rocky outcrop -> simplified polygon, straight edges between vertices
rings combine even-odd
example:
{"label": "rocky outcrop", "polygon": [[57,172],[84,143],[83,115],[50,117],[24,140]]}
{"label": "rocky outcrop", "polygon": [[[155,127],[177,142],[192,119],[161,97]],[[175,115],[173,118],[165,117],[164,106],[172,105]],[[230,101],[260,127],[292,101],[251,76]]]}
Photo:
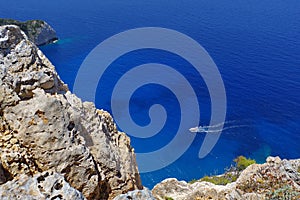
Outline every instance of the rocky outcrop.
{"label": "rocky outcrop", "polygon": [[0,94],[1,109],[2,109],[10,105],[15,105],[19,100],[30,99],[33,95],[32,91],[37,88],[40,88],[51,94],[60,93],[64,93],[69,90],[66,85],[59,79],[54,67],[38,48],[30,42],[27,39],[26,35],[16,26],[2,26],[0,34],[0,79],[1,83]]}
{"label": "rocky outcrop", "polygon": [[253,200],[264,199],[300,199],[300,160],[282,160],[278,157],[268,157],[265,164],[252,164],[240,173],[237,181],[224,185],[217,185],[199,180],[192,184],[174,179],[167,179],[156,185],[151,192],[147,189],[143,189],[137,168],[134,151],[126,134],[118,131],[110,114],[105,111],[96,109],[93,103],[83,102],[68,90],[67,86],[61,81],[53,66],[43,54],[28,38],[26,34],[22,32],[17,25],[0,26],[0,199],[111,199],[120,200],[124,199],[149,200],[157,199],[161,200],[170,199],[182,200],[221,199]]}
{"label": "rocky outcrop", "polygon": [[238,199],[243,200],[249,199],[254,200],[258,200],[262,199],[262,196],[258,194],[252,193],[243,194],[235,189],[236,185],[235,183],[227,184],[226,186],[220,185],[216,185],[212,183],[206,182],[196,182],[192,184],[188,183],[184,181],[178,181],[177,179],[171,178],[172,179],[167,179],[163,181],[154,187],[152,191],[154,197],[159,200],[164,200],[168,198],[178,200],[199,200],[216,199],[214,200],[220,199],[229,200],[234,199],[234,200]]}
{"label": "rocky outcrop", "polygon": [[40,20],[29,20],[25,22],[23,22],[11,19],[1,19],[0,17],[0,26],[5,25],[16,25],[20,27],[25,33],[28,37],[30,41],[31,41],[37,45],[43,45],[51,43],[57,40],[58,40],[58,38],[54,29],[48,24],[44,21]]}
{"label": "rocky outcrop", "polygon": [[0,26],[0,151],[0,158],[2,169],[0,175],[0,182],[7,184],[9,180],[16,181],[24,174],[30,177],[50,170],[62,175],[64,179],[70,186],[79,191],[88,199],[111,199],[120,194],[137,189],[142,189],[141,183],[136,163],[134,151],[130,145],[129,137],[117,130],[112,118],[107,112],[95,108],[94,104],[82,101],[74,95],[69,92],[67,87],[60,79],[53,66],[38,48],[28,40],[26,35],[16,26]]}
{"label": "rocky outcrop", "polygon": [[73,188],[65,181],[63,176],[54,172],[47,172],[39,173],[31,177],[24,174],[20,175],[19,177],[0,186],[0,199],[5,200],[18,199],[22,200],[43,199],[53,199],[76,200],[87,200],[80,192]]}
{"label": "rocky outcrop", "polygon": [[165,200],[167,197],[178,200],[200,200],[205,199],[244,200],[249,199],[253,200],[270,199],[300,199],[300,172],[298,171],[300,166],[300,159],[296,160],[282,160],[278,157],[269,157],[266,163],[262,164],[253,164],[246,168],[240,175],[236,182],[230,183],[224,186],[206,182],[196,182],[192,184],[183,181],[179,181],[176,179],[167,179],[156,185],[152,191],[154,198],[161,200]]}
{"label": "rocky outcrop", "polygon": [[122,194],[118,196],[115,198],[113,199],[116,200],[155,200],[155,199],[152,194],[150,190],[146,188],[142,190],[137,190],[131,191],[125,194]]}

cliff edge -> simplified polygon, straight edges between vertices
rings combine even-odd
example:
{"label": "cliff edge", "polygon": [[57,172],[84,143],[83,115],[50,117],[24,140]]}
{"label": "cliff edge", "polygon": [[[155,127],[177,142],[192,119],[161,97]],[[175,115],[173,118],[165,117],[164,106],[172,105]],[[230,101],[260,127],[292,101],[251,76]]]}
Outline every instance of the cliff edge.
{"label": "cliff edge", "polygon": [[0,17],[0,26],[5,25],[15,25],[19,26],[22,31],[28,36],[28,39],[34,43],[39,46],[41,45],[45,45],[51,43],[52,43],[58,39],[57,35],[55,31],[49,24],[44,21],[40,20],[30,20],[23,22],[11,19],[1,19]]}
{"label": "cliff edge", "polygon": [[188,183],[184,181],[179,181],[173,178],[165,180],[155,186],[152,191],[154,197],[159,200],[173,199],[180,200],[204,200],[208,199],[221,200],[279,200],[283,199],[296,200],[300,199],[300,159],[292,160],[282,160],[278,157],[268,157],[265,164],[252,164],[242,171],[236,181],[223,185],[216,185],[212,183],[204,181],[196,181],[193,183]]}
{"label": "cliff edge", "polygon": [[201,180],[189,183],[175,179],[167,179],[156,185],[152,191],[143,188],[140,178],[133,148],[130,145],[130,139],[126,134],[118,131],[112,117],[108,112],[96,109],[94,104],[89,102],[83,102],[68,90],[67,86],[61,80],[56,72],[54,67],[45,56],[18,26],[12,25],[0,26],[0,199],[58,199],[83,200],[87,199],[144,200],[193,200],[220,199],[225,200],[300,199],[300,159],[292,160],[282,160],[278,157],[268,157],[265,164],[252,164],[239,173],[235,181],[222,186]]}
{"label": "cliff edge", "polygon": [[142,188],[133,148],[130,145],[130,139],[126,134],[118,131],[110,114],[105,111],[96,109],[93,103],[83,102],[68,90],[67,86],[63,83],[57,74],[54,67],[39,49],[30,41],[25,33],[21,31],[19,27],[14,25],[0,26],[0,185],[0,199],[112,199],[119,194],[125,193],[129,191]]}

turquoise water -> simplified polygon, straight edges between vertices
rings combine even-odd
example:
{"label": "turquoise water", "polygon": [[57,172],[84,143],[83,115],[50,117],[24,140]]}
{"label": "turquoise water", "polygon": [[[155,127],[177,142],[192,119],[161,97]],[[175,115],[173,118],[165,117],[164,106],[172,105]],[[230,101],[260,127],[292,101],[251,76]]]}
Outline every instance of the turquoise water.
{"label": "turquoise water", "polygon": [[[57,32],[60,39],[58,43],[40,48],[56,67],[61,78],[72,88],[78,70],[84,59],[94,47],[107,38],[122,31],[134,28],[154,26],[177,30],[191,37],[202,45],[206,49],[217,64],[225,85],[227,98],[227,113],[225,127],[220,139],[208,156],[203,159],[198,159],[198,152],[204,138],[204,134],[198,134],[186,153],[170,166],[154,172],[141,174],[144,185],[150,187],[167,177],[177,177],[178,179],[189,180],[209,174],[221,173],[231,164],[233,159],[239,155],[245,155],[253,158],[261,162],[269,155],[278,155],[285,158],[295,158],[300,156],[300,53],[300,1],[296,0],[284,1],[275,0],[257,1],[232,0],[216,1],[189,1],[188,3],[176,0],[171,3],[158,1],[143,2],[127,1],[109,1],[105,2],[95,1],[62,1],[42,2],[30,0],[25,2],[21,1],[4,2],[0,8],[1,17],[23,20],[32,19],[44,19],[52,25]],[[106,73],[105,77],[99,82],[96,101],[96,106],[111,111],[110,100],[113,87],[116,82],[125,71],[137,65],[152,62],[162,63],[173,67],[182,73],[189,80],[198,96],[201,112],[201,124],[208,124],[210,117],[210,98],[204,81],[195,75],[195,71],[180,57],[170,53],[151,49],[147,49],[129,53],[116,60]],[[133,147],[138,152],[148,152],[161,148],[171,140],[176,132],[180,118],[180,113],[177,100],[168,89],[156,85],[149,85],[139,89],[131,99],[130,110],[133,119],[140,125],[145,125],[149,124],[148,110],[151,105],[158,103],[164,105],[168,113],[168,117],[166,125],[160,133],[149,139],[131,137]]]}

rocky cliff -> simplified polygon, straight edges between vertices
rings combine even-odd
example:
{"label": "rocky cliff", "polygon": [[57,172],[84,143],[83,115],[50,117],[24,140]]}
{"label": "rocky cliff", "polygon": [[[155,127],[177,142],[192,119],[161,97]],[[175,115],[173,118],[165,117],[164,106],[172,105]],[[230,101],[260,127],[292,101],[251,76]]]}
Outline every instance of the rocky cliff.
{"label": "rocky cliff", "polygon": [[210,199],[239,200],[250,199],[254,200],[265,199],[300,199],[300,160],[282,160],[278,157],[269,157],[264,164],[252,164],[240,173],[236,181],[225,185],[217,185],[203,181],[198,181],[191,183],[174,179],[167,179],[156,185],[153,190],[143,189],[140,179],[133,149],[130,145],[129,137],[117,130],[112,118],[106,111],[96,109],[93,103],[83,102],[68,90],[67,86],[61,81],[53,66],[43,54],[17,26],[16,25],[0,26],[0,199],[67,199],[82,200],[86,199],[145,200],[172,200],[199,200]]}
{"label": "rocky cliff", "polygon": [[264,199],[273,200],[289,200],[293,199],[296,200],[300,199],[300,159],[296,160],[282,160],[278,157],[268,157],[266,163],[262,164],[253,164],[243,170],[236,181],[225,185],[215,185],[215,184],[203,181],[197,181],[191,184],[184,181],[179,181],[173,178],[165,180],[155,186],[152,191],[154,197],[159,200],[173,199],[178,200],[204,200],[208,199],[233,200],[260,200]]}
{"label": "rocky cliff", "polygon": [[25,33],[28,37],[28,39],[37,45],[43,45],[51,43],[57,40],[58,40],[58,38],[54,29],[48,24],[44,21],[40,20],[29,20],[25,22],[23,22],[11,19],[1,19],[0,17],[0,26],[5,25],[16,25],[20,27],[22,31],[26,32]]}
{"label": "rocky cliff", "polygon": [[120,194],[133,190],[142,188],[135,157],[134,151],[126,134],[118,131],[109,113],[96,109],[93,103],[83,102],[73,94],[69,92],[67,87],[60,79],[53,66],[38,48],[28,39],[27,35],[22,32],[18,26],[10,25],[0,27],[0,184],[0,199],[111,199]]}

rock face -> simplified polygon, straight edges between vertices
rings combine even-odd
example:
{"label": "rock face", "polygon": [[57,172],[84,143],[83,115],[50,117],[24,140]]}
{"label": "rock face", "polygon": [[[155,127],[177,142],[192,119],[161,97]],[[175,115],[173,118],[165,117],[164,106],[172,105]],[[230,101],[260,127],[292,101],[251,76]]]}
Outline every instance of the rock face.
{"label": "rock face", "polygon": [[155,200],[155,199],[152,195],[151,191],[148,189],[146,188],[142,190],[137,190],[131,191],[125,194],[122,194],[114,198],[114,200]]}
{"label": "rock face", "polygon": [[278,157],[268,157],[266,163],[250,165],[241,173],[236,181],[225,186],[199,181],[191,184],[173,179],[167,179],[156,185],[151,192],[147,189],[143,189],[137,168],[134,151],[130,145],[130,141],[126,134],[118,131],[110,114],[105,111],[96,109],[93,103],[83,102],[68,90],[67,86],[61,81],[53,66],[43,54],[16,25],[9,25],[0,27],[0,199],[80,199],[151,200],[155,199],[164,200],[170,198],[178,200],[185,200],[218,199],[233,200],[288,199],[300,199],[300,160],[282,160]]}
{"label": "rock face", "polygon": [[48,24],[44,21],[40,20],[29,20],[25,22],[21,22],[16,20],[10,19],[1,19],[0,17],[0,26],[5,25],[16,25],[20,27],[25,33],[28,36],[29,40],[33,42],[37,45],[43,45],[51,43],[57,40],[58,40],[58,38],[54,29]]}
{"label": "rock face", "polygon": [[269,157],[266,163],[262,164],[253,164],[246,168],[240,175],[236,182],[230,183],[225,186],[212,184],[207,182],[196,182],[192,184],[174,179],[167,179],[156,185],[152,191],[154,197],[160,200],[164,200],[168,197],[178,200],[201,200],[207,199],[242,200],[281,199],[293,199],[297,200],[300,199],[300,159],[296,160],[282,160],[278,157]]}
{"label": "rock face", "polygon": [[43,199],[53,199],[76,200],[86,200],[86,198],[78,191],[70,186],[64,179],[64,177],[54,172],[44,172],[35,175],[32,177],[22,174],[18,178],[8,182],[0,186],[0,199],[5,200],[18,199],[22,200]]}
{"label": "rock face", "polygon": [[235,184],[230,184],[226,186],[221,186],[206,182],[197,182],[190,184],[184,181],[179,181],[175,178],[171,178],[165,180],[158,184],[153,188],[152,192],[155,198],[161,200],[165,200],[167,197],[178,200],[189,200],[224,199],[242,199],[240,195],[239,198],[236,198],[238,194],[234,190]]}
{"label": "rock face", "polygon": [[19,184],[15,182],[24,174],[30,177],[50,170],[62,175],[67,183],[76,190],[80,191],[86,199],[111,199],[120,194],[133,190],[142,188],[134,153],[129,140],[125,133],[118,132],[111,116],[105,111],[96,109],[93,103],[84,102],[69,92],[67,87],[59,78],[53,66],[38,48],[28,40],[26,35],[16,25],[0,26],[0,150],[0,162],[0,183],[4,183],[3,187],[12,179],[15,188]]}

